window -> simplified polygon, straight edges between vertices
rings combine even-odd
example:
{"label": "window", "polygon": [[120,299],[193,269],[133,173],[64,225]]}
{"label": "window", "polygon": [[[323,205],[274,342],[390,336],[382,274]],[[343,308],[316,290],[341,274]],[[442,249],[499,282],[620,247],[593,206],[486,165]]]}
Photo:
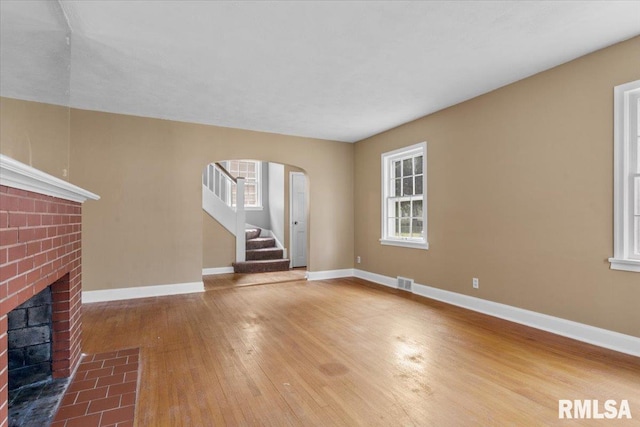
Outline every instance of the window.
{"label": "window", "polygon": [[640,272],[640,79],[633,82],[616,87],[614,91],[614,257],[610,259],[612,269]]}
{"label": "window", "polygon": [[[245,178],[245,209],[262,209],[261,188],[261,163],[256,161],[248,160],[233,160],[224,162],[225,168],[236,178],[240,177]],[[235,186],[231,188],[231,205],[235,207],[236,201]]]}
{"label": "window", "polygon": [[426,166],[426,141],[409,147],[382,154],[382,237],[379,241],[384,244],[424,249],[428,249],[427,234]]}

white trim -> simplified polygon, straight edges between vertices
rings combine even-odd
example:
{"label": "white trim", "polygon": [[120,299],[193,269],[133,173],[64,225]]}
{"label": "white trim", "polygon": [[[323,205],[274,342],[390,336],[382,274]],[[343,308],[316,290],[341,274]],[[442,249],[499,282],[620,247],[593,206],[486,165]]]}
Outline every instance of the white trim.
{"label": "white trim", "polygon": [[611,270],[618,270],[636,272],[640,272],[640,260],[619,259],[615,258],[609,258],[610,266]]}
{"label": "white trim", "polygon": [[354,276],[365,280],[383,285],[389,287],[393,288],[397,288],[397,280],[390,277],[358,269],[354,269]]}
{"label": "white trim", "polygon": [[403,240],[383,239],[379,239],[380,243],[383,245],[403,247],[410,248],[428,250],[429,248],[428,242],[417,242],[409,240]]}
{"label": "white trim", "polygon": [[[381,186],[380,190],[381,198],[381,237],[379,240],[382,245],[387,245],[428,250],[429,246],[428,241],[428,219],[427,176],[427,142],[425,141],[419,143],[387,152],[381,154]],[[422,175],[423,189],[422,197],[423,209],[423,239],[409,238],[405,239],[389,238],[388,233],[387,201],[388,197],[391,168],[391,163],[395,160],[408,156],[418,155],[420,153],[423,157],[423,171]]]}
{"label": "white trim", "polygon": [[202,274],[203,276],[208,275],[217,275],[221,274],[234,273],[234,270],[232,266],[231,266],[226,267],[208,268],[203,268],[202,270]]}
{"label": "white trim", "polygon": [[[305,179],[305,184],[308,183],[305,172],[291,171],[289,173],[289,222],[288,226],[289,228],[290,246],[291,250],[290,255],[290,268],[294,268],[293,261],[293,257],[295,253],[294,246],[294,240],[293,213],[293,177],[297,175],[302,175]],[[305,238],[307,245],[305,249],[306,261],[305,265],[308,265],[309,257],[308,251],[309,247],[309,213],[308,209],[309,203],[307,187],[305,187]]]}
{"label": "white trim", "polygon": [[[412,293],[428,298],[440,301],[517,323],[605,348],[640,357],[640,338],[603,329],[556,317],[511,306],[444,290],[414,283]],[[357,269],[354,269],[354,276],[396,289],[396,280],[389,277]]]}
{"label": "white trim", "polygon": [[7,156],[0,154],[0,185],[11,187],[40,194],[82,203],[88,199],[95,200],[100,199],[100,196],[53,176],[20,162]]}
{"label": "white trim", "polygon": [[636,143],[629,138],[632,124],[637,125],[634,121],[635,117],[631,118],[630,109],[637,108],[629,101],[638,98],[640,91],[640,79],[614,87],[614,256],[608,260],[611,262],[611,269],[639,272],[638,260],[631,256],[633,244],[633,228],[632,224],[633,212],[633,200],[629,179],[634,172],[630,172],[630,166],[635,149],[631,147]]}
{"label": "white trim", "polygon": [[339,278],[354,277],[354,269],[341,269],[337,270],[333,270],[317,271],[313,272],[309,270],[306,275],[307,280],[311,281],[332,279]]}
{"label": "white trim", "polygon": [[196,282],[173,284],[145,286],[137,287],[112,289],[91,291],[82,291],[82,304],[89,303],[113,301],[153,297],[194,293],[204,292],[204,282]]}

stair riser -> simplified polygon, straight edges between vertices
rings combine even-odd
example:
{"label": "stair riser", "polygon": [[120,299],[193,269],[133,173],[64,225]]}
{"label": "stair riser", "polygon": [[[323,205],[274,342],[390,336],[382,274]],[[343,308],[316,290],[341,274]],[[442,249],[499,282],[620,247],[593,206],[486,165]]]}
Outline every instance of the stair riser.
{"label": "stair riser", "polygon": [[246,261],[253,260],[268,260],[283,259],[283,249],[270,249],[268,250],[248,250],[246,253]]}
{"label": "stair riser", "polygon": [[246,240],[253,239],[259,237],[261,233],[261,230],[259,229],[249,229],[245,231]]}
{"label": "stair riser", "polygon": [[271,238],[270,239],[250,240],[249,239],[246,243],[246,250],[261,249],[266,248],[275,247],[275,239]]}
{"label": "stair riser", "polygon": [[234,273],[260,273],[264,272],[289,271],[289,260],[284,260],[282,261],[276,261],[264,263],[250,263],[252,262],[244,263],[234,264]]}

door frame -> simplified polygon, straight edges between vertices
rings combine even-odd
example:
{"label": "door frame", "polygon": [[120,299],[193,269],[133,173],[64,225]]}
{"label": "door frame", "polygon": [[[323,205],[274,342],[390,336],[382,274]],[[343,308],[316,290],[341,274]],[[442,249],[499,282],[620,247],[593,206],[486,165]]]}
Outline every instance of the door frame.
{"label": "door frame", "polygon": [[305,262],[307,269],[309,260],[308,251],[309,245],[308,238],[309,240],[308,232],[309,228],[308,201],[308,178],[304,172],[290,171],[289,174],[289,225],[288,223],[289,231],[289,244],[290,268],[293,268],[294,242],[293,213],[293,180],[295,175],[300,175],[304,177],[305,181],[305,224],[306,242],[307,246],[305,249]]}

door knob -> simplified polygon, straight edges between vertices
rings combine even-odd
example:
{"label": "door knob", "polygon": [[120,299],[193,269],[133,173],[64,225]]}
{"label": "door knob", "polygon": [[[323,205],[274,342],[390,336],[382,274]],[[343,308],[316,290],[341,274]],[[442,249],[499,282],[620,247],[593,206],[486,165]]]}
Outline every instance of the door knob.
{"label": "door knob", "polygon": [[294,221],[294,225],[297,225],[298,223],[298,221]]}

